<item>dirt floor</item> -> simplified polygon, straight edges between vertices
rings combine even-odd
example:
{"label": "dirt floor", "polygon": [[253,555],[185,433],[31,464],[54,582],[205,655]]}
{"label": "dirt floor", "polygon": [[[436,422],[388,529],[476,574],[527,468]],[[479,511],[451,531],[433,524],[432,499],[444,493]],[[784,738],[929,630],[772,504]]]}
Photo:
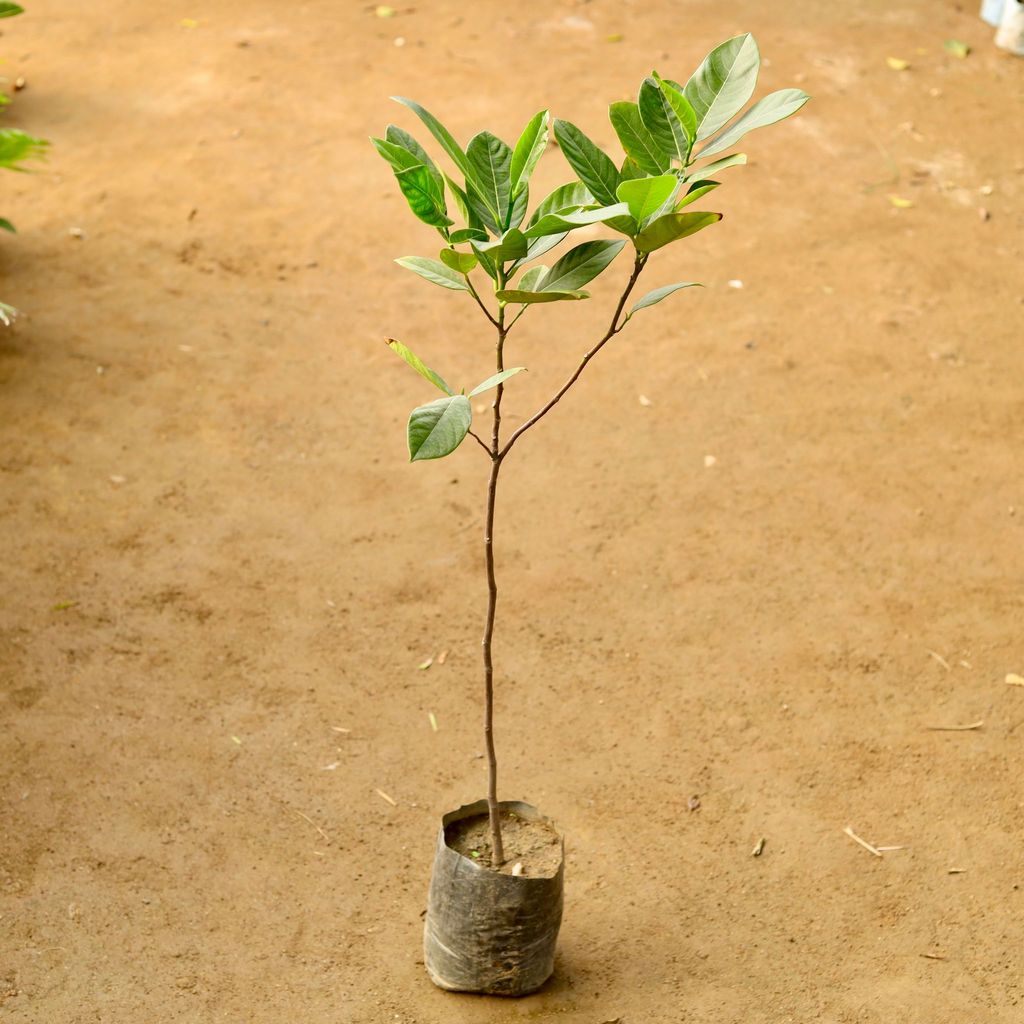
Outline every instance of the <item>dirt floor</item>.
{"label": "dirt floor", "polygon": [[[349,1024],[603,1024],[1018,1024],[1024,1014],[1023,690],[1004,681],[1024,665],[1024,61],[997,52],[973,2],[756,3],[602,0],[399,4],[393,19],[348,0],[33,3],[24,17],[2,23],[3,73],[28,79],[4,120],[53,140],[43,174],[5,177],[3,210],[20,232],[2,241],[0,296],[26,313],[0,340],[3,591],[0,615],[0,1018],[13,1024]],[[435,253],[437,235],[409,217],[389,171],[366,141],[390,120],[426,136],[389,94],[413,95],[443,117],[463,141],[484,126],[509,139],[545,104],[611,145],[606,104],[629,95],[650,67],[684,78],[713,43],[750,28],[767,58],[760,91],[798,84],[815,97],[801,115],[744,143],[751,158],[714,197],[725,222],[655,257],[647,279],[706,283],[638,316],[506,465],[499,516],[498,738],[502,797],[534,801],[567,833],[567,901],[556,976],[541,994],[516,1002],[443,994],[426,981],[419,950],[427,877],[440,814],[484,794],[478,652],[484,604],[481,533],[486,461],[471,443],[445,463],[406,463],[406,412],[433,396],[380,342],[398,336],[461,386],[487,375],[490,339],[475,308],[395,267],[393,256]],[[508,392],[507,423],[531,414],[604,327],[625,264],[597,282],[591,302],[543,308],[521,322],[510,356],[531,369]],[[538,172],[537,195],[571,176],[555,149]],[[874,845],[902,847],[877,858],[843,833],[846,826]],[[942,50],[949,37],[974,47],[965,61]]]}

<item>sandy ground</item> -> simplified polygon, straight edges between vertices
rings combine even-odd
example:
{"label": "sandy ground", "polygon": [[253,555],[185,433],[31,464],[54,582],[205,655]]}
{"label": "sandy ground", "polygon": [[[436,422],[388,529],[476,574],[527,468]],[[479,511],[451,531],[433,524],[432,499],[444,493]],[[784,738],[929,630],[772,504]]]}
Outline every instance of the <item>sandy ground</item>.
{"label": "sandy ground", "polygon": [[[503,1024],[523,1020],[639,1024],[1016,1024],[1024,1013],[1021,943],[1024,690],[1003,681],[1024,669],[1024,138],[1024,62],[998,53],[970,3],[634,2],[417,3],[384,21],[360,3],[33,1],[26,16],[3,24],[4,73],[29,81],[4,119],[53,140],[45,173],[4,178],[4,210],[21,231],[1,244],[2,296],[26,312],[0,339],[3,594],[0,615],[0,1017],[12,1024],[282,1024]],[[389,94],[419,97],[464,139],[485,125],[508,138],[545,104],[611,145],[605,105],[630,93],[650,66],[682,78],[714,42],[751,28],[767,58],[761,90],[799,84],[815,97],[799,118],[748,139],[749,167],[727,172],[723,224],[659,255],[649,281],[704,281],[636,319],[506,466],[499,519],[499,742],[502,796],[535,801],[567,832],[567,905],[556,976],[542,993],[516,1003],[442,994],[425,980],[419,943],[430,857],[440,813],[484,793],[479,724],[483,455],[470,444],[445,463],[405,463],[404,417],[430,395],[380,342],[401,337],[461,385],[487,375],[489,339],[474,308],[393,266],[394,255],[434,253],[437,236],[407,215],[390,173],[366,142],[391,119],[424,135]],[[508,423],[530,415],[604,326],[623,266],[612,270],[590,300],[524,318],[512,357],[531,368],[508,393]],[[569,179],[556,150],[543,163],[538,188]],[[906,847],[877,859],[843,834],[846,825],[874,844]],[[947,37],[975,47],[965,61],[942,52]]]}

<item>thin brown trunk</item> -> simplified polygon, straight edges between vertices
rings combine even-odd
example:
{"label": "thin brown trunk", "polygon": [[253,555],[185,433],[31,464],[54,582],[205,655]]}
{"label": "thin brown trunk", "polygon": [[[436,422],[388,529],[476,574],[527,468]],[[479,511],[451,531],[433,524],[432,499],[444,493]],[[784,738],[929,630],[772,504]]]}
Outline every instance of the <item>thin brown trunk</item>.
{"label": "thin brown trunk", "polygon": [[492,640],[497,600],[497,587],[494,567],[493,536],[497,480],[501,464],[501,458],[493,458],[489,480],[485,534],[485,558],[489,597],[483,644],[483,656],[485,675],[485,717],[484,728],[488,768],[488,788],[487,797],[492,844],[491,866],[498,869],[504,862],[504,856],[497,796],[497,767],[493,731],[493,709],[494,705],[493,682]]}

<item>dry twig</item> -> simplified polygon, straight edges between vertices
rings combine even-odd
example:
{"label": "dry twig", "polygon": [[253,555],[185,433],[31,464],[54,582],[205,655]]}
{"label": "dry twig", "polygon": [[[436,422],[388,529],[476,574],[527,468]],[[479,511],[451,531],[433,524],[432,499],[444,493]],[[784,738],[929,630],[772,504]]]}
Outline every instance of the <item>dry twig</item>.
{"label": "dry twig", "polygon": [[843,832],[876,857],[882,857],[882,853],[875,847],[854,833],[851,827],[847,826]]}

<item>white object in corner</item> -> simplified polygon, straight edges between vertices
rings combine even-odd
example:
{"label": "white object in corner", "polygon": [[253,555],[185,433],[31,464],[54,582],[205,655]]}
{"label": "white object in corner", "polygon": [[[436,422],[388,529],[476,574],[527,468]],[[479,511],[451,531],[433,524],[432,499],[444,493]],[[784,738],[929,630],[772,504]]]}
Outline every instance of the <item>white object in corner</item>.
{"label": "white object in corner", "polygon": [[997,46],[1013,54],[1024,56],[1024,0],[1006,0],[1003,10],[1001,22],[995,36],[995,42]]}
{"label": "white object in corner", "polygon": [[994,27],[999,27],[1002,19],[1003,11],[1005,4],[1005,0],[982,0],[980,15],[983,20]]}

